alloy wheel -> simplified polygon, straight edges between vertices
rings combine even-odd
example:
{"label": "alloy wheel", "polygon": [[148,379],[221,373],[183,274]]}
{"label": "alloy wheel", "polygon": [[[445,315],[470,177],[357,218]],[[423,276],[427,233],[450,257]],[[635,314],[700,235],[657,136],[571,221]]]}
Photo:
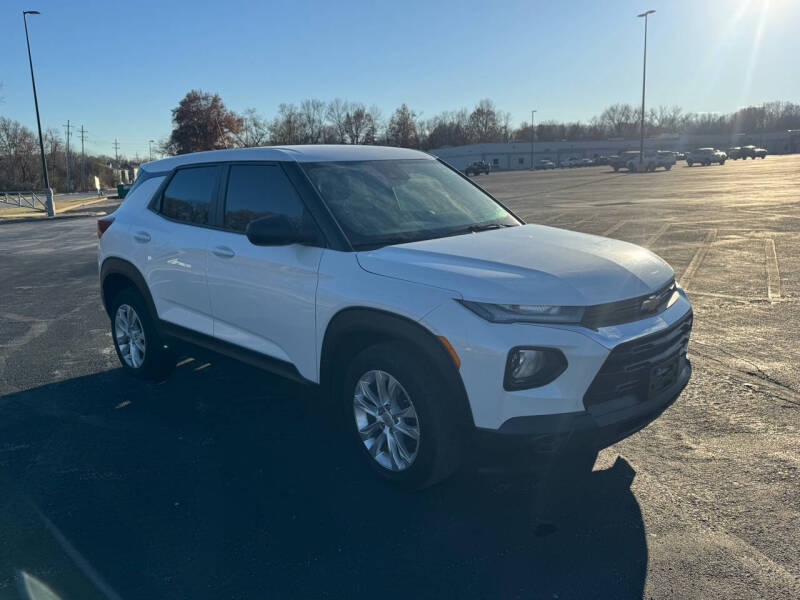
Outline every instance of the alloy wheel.
{"label": "alloy wheel", "polygon": [[420,439],[420,424],[414,405],[404,388],[391,374],[380,370],[372,370],[363,374],[356,383],[353,400],[354,415],[359,436],[370,456],[381,466],[392,471],[403,471],[412,466],[418,454]]}
{"label": "alloy wheel", "polygon": [[146,343],[144,330],[140,319],[134,308],[127,304],[123,304],[118,307],[115,317],[115,335],[120,354],[124,362],[130,367],[136,369],[142,366],[145,358]]}

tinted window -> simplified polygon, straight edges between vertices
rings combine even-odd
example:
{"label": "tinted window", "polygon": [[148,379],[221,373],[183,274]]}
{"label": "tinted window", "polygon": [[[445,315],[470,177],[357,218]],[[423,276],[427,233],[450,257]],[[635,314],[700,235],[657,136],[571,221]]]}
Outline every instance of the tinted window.
{"label": "tinted window", "polygon": [[161,210],[162,214],[169,218],[189,223],[204,225],[209,223],[209,212],[215,189],[218,166],[180,169],[171,180],[164,193]]}
{"label": "tinted window", "polygon": [[230,171],[226,195],[224,222],[225,228],[243,232],[250,221],[270,215],[282,215],[294,220],[303,216],[303,205],[292,186],[279,166],[255,165],[232,165]]}

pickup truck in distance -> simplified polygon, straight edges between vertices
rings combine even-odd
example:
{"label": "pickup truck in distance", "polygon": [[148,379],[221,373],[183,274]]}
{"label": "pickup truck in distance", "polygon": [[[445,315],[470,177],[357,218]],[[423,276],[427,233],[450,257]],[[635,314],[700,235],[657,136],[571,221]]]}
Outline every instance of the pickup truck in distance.
{"label": "pickup truck in distance", "polygon": [[491,171],[491,167],[488,162],[484,161],[476,161],[467,166],[464,172],[467,176],[474,175],[486,174],[488,175]]}
{"label": "pickup truck in distance", "polygon": [[726,153],[720,151],[713,148],[699,148],[689,153],[686,158],[687,165],[691,168],[694,164],[698,164],[708,166],[713,163],[717,163],[723,165],[728,157]]}
{"label": "pickup truck in distance", "polygon": [[618,157],[611,157],[609,163],[615,172],[621,169],[626,169],[632,172],[651,172],[662,166],[665,170],[670,170],[675,163],[675,153],[666,151],[658,151],[655,153],[645,154],[640,166],[639,155],[639,151],[629,151],[623,153]]}
{"label": "pickup truck in distance", "polygon": [[767,150],[763,148],[759,148],[753,145],[748,145],[740,148],[740,156],[743,160],[749,158],[753,159],[758,158],[764,159],[767,154]]}

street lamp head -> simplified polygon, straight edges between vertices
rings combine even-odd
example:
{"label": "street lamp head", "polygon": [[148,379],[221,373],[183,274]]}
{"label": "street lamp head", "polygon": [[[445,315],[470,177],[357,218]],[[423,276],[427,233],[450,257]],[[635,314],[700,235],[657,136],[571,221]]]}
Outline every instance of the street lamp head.
{"label": "street lamp head", "polygon": [[27,11],[23,11],[23,13],[24,15],[33,14],[37,15],[41,14],[40,11],[36,10],[29,10]]}
{"label": "street lamp head", "polygon": [[639,17],[646,17],[646,16],[656,12],[654,9],[651,9],[647,11],[636,16]]}

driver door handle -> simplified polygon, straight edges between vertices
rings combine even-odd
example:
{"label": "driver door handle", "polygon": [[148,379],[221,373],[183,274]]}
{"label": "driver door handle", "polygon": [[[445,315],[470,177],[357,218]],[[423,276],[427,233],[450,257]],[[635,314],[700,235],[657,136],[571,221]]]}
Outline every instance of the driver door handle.
{"label": "driver door handle", "polygon": [[230,248],[226,246],[217,246],[212,249],[213,254],[218,257],[227,259],[235,257],[235,252]]}

